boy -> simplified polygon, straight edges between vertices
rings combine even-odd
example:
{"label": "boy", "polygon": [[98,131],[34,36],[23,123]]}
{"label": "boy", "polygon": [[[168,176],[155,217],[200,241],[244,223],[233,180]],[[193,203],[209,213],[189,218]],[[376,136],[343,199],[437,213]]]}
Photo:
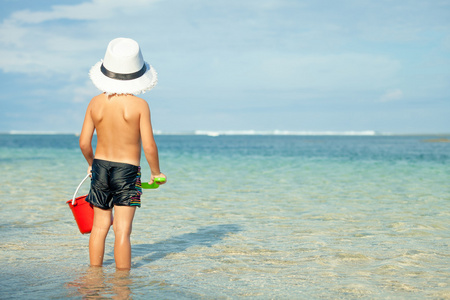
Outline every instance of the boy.
{"label": "boy", "polygon": [[[92,171],[92,179],[90,191],[86,201],[94,205],[94,220],[89,242],[90,266],[101,266],[103,262],[105,244],[105,240],[111,225],[113,206],[114,210],[113,230],[115,234],[114,254],[117,269],[131,269],[131,251],[130,236],[136,207],[140,207],[141,184],[140,173],[141,145],[151,171],[150,184],[157,177],[167,178],[160,171],[157,147],[153,135],[150,117],[150,111],[146,101],[133,95],[148,91],[157,84],[157,75],[154,69],[144,61],[138,44],[133,40],[125,38],[116,38],[109,43],[104,60],[99,62],[90,69],[90,77],[96,87],[100,89],[103,93],[93,98],[88,106],[79,141],[81,151],[88,163],[88,173]],[[97,134],[97,144],[94,157],[92,145],[92,138],[95,130]]]}

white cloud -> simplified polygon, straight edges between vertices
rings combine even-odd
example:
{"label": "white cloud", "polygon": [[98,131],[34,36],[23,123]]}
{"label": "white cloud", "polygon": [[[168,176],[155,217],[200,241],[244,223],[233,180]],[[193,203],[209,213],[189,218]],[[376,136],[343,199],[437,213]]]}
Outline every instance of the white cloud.
{"label": "white cloud", "polygon": [[70,20],[98,20],[111,18],[121,13],[125,13],[131,10],[138,10],[150,4],[150,2],[155,2],[159,0],[150,1],[138,0],[130,0],[126,1],[116,0],[94,0],[90,2],[85,2],[75,5],[58,5],[52,6],[50,10],[44,11],[32,11],[26,10],[18,11],[12,14],[9,21],[30,24],[35,24],[47,21],[63,19]]}
{"label": "white cloud", "polygon": [[400,62],[387,56],[356,53],[342,53],[344,54],[300,55],[291,55],[293,56],[282,55],[270,58],[262,62],[262,70],[268,84],[287,87],[316,88],[326,90],[340,90],[350,88],[356,90],[374,89],[386,86],[391,79],[394,78],[397,72],[400,68]]}
{"label": "white cloud", "polygon": [[[102,52],[111,36],[110,32],[119,32],[124,20],[132,19],[133,14],[139,12],[144,9],[149,10],[157,0],[152,1],[134,0],[125,1],[113,0],[94,0],[90,2],[85,2],[75,5],[56,5],[47,10],[39,11],[22,10],[13,13],[0,24],[0,69],[6,72],[13,72],[29,74],[74,74],[81,71],[85,72],[86,67],[102,57],[94,54]],[[110,22],[109,32],[103,35],[105,28],[105,22]]]}
{"label": "white cloud", "polygon": [[394,89],[386,91],[379,99],[381,102],[389,102],[399,100],[403,98],[404,94],[402,90],[400,89]]}

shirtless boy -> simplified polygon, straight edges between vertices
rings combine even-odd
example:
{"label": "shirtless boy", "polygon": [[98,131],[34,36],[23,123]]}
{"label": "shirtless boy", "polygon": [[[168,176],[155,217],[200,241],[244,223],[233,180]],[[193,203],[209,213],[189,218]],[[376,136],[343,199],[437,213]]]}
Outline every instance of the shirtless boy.
{"label": "shirtless boy", "polygon": [[[81,150],[88,163],[88,173],[92,172],[92,179],[90,191],[86,201],[94,205],[94,220],[89,242],[90,266],[102,266],[105,247],[105,240],[111,225],[112,211],[114,207],[114,217],[113,228],[115,236],[114,254],[117,269],[129,269],[131,265],[131,251],[130,236],[136,207],[140,207],[141,186],[140,175],[141,146],[151,170],[150,184],[157,177],[167,178],[160,170],[157,146],[154,139],[150,117],[150,110],[146,101],[133,95],[148,91],[157,84],[157,75],[153,68],[144,61],[138,44],[131,39],[119,38],[109,43],[104,59],[93,66],[90,72],[90,76],[93,82],[103,93],[93,98],[88,106],[79,141]],[[92,138],[95,130],[97,134],[97,145],[94,153],[92,146]]]}

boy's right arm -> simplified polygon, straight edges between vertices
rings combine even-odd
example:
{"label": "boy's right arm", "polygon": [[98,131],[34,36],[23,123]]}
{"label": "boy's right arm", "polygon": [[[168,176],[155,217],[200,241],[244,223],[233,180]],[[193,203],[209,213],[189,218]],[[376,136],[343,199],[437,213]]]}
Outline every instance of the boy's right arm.
{"label": "boy's right arm", "polygon": [[[140,112],[140,131],[142,143],[144,154],[151,170],[151,179],[149,182],[151,185],[156,177],[161,177],[166,178],[166,176],[160,171],[158,151],[156,143],[154,139],[150,116],[150,111],[146,101],[142,108]],[[165,182],[160,183],[164,184]]]}
{"label": "boy's right arm", "polygon": [[92,145],[92,138],[94,133],[95,127],[94,123],[91,116],[91,104],[89,104],[86,113],[82,129],[79,140],[79,145],[82,152],[89,166],[88,172],[89,174],[92,167],[94,156]]}

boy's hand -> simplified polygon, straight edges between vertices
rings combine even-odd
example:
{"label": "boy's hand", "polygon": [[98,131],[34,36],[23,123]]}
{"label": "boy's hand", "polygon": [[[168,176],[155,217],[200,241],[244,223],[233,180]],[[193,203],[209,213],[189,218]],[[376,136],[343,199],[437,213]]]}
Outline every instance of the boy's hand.
{"label": "boy's hand", "polygon": [[150,178],[149,184],[153,184],[155,181],[155,178],[163,178],[166,180],[164,181],[156,181],[157,184],[160,185],[165,184],[167,182],[167,178],[165,174],[161,173],[160,174],[154,175],[152,173],[151,178],[151,180]]}
{"label": "boy's hand", "polygon": [[87,172],[88,175],[89,173],[90,177],[92,177],[92,173],[91,175],[92,171],[92,166],[89,166]]}

